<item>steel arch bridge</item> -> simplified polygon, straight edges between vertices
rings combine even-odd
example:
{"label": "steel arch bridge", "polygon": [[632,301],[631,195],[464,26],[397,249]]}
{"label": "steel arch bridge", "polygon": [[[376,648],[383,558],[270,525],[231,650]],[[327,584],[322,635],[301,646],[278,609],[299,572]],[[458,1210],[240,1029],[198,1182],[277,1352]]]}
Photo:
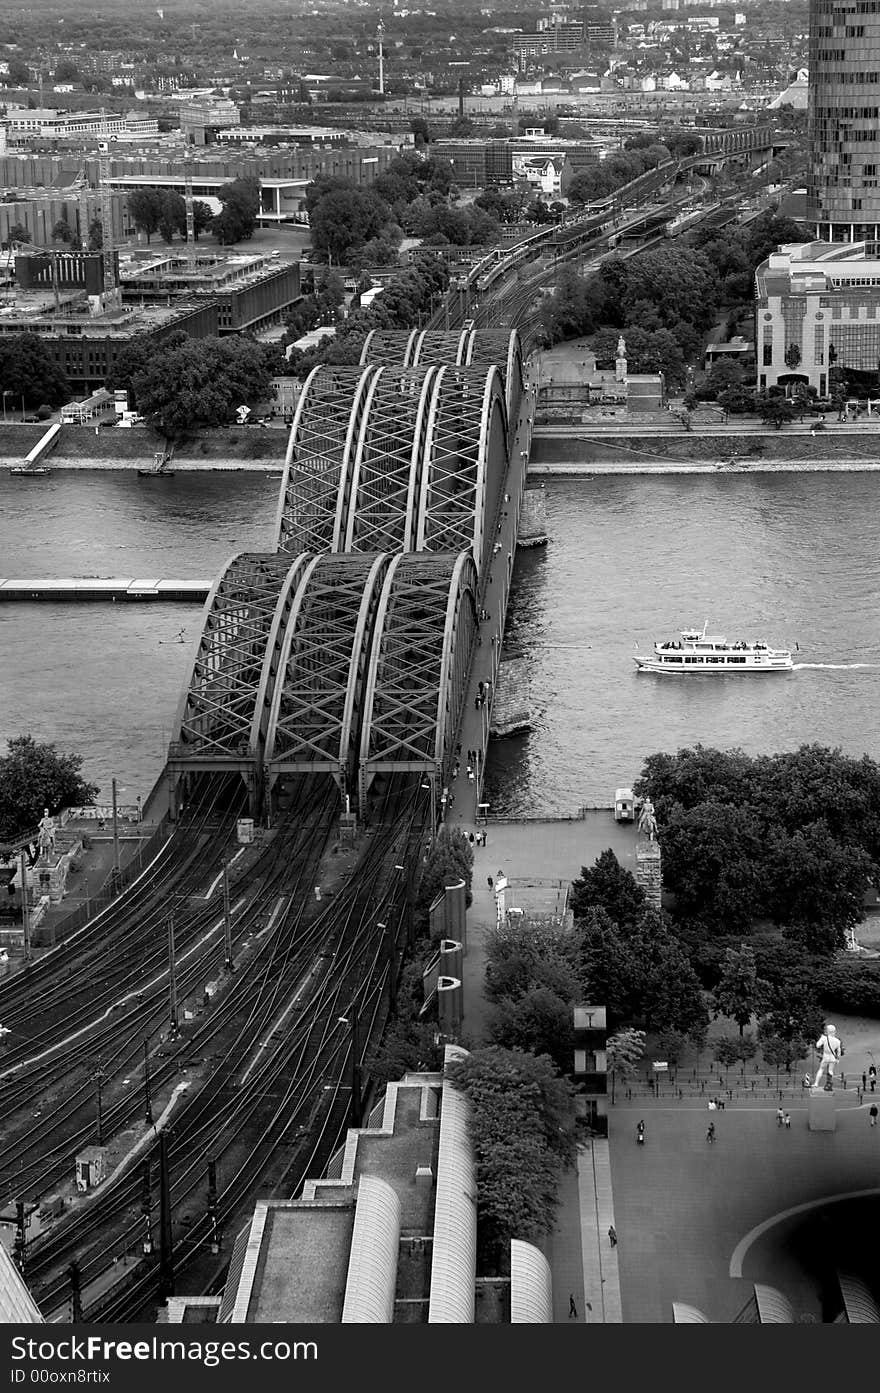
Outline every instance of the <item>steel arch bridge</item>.
{"label": "steel arch bridge", "polygon": [[500,369],[487,363],[471,366],[315,368],[306,381],[291,430],[276,526],[276,543],[281,552],[430,551],[472,549],[481,579],[491,554],[487,544],[499,506],[507,464],[508,415]]}
{"label": "steel arch bridge", "polygon": [[366,337],[361,355],[361,365],[378,364],[389,366],[497,366],[502,374],[509,423],[515,424],[524,387],[522,344],[517,330],[466,329],[443,331],[372,330]]}
{"label": "steel arch bridge", "polygon": [[478,627],[478,581],[472,555],[465,550],[458,554],[399,554],[390,564],[382,590],[367,682],[360,750],[360,803],[364,808],[371,784],[378,774],[414,772],[426,775],[436,790],[437,781],[444,782],[451,764]]}
{"label": "steel arch bridge", "polygon": [[523,374],[517,334],[468,329],[455,333],[372,334],[369,359],[355,367],[322,365],[308,375],[291,428],[277,515],[275,552],[237,554],[226,566],[207,597],[199,648],[179,705],[167,767],[174,811],[179,780],[200,772],[238,772],[248,788],[255,817],[288,774],[330,774],[346,799],[355,793],[363,810],[376,777],[413,771],[427,777],[435,806],[437,783],[446,782],[473,655],[482,588],[491,567],[507,477],[511,404],[517,417]]}
{"label": "steel arch bridge", "polygon": [[268,719],[268,709],[295,590],[306,560],[277,553],[242,553],[232,557],[215,582],[204,605],[202,633],[190,677],[180,699],[170,743],[167,769],[172,795],[181,776],[202,772],[240,772],[256,802]]}
{"label": "steel arch bridge", "polygon": [[356,760],[365,679],[381,585],[391,558],[381,554],[332,554],[307,559],[287,621],[268,724],[265,752],[267,792],[271,794],[279,777],[291,773],[331,773],[344,797],[357,787]]}

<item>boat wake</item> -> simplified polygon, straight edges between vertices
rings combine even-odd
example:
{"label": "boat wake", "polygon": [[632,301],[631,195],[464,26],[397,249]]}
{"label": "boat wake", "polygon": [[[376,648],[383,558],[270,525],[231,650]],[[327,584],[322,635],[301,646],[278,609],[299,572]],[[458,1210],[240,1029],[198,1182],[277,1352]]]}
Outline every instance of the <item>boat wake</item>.
{"label": "boat wake", "polygon": [[876,663],[793,663],[793,670],[845,670],[868,669],[876,670],[880,669],[880,664]]}

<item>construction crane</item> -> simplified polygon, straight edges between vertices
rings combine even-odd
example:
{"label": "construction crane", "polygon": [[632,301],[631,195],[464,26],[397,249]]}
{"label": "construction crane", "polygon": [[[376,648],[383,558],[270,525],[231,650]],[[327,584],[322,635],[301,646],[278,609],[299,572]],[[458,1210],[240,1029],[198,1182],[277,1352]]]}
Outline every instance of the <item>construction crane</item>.
{"label": "construction crane", "polygon": [[99,190],[102,226],[102,254],[104,273],[104,288],[105,302],[118,302],[118,294],[114,248],[110,178],[110,143],[105,140],[99,144]]}
{"label": "construction crane", "polygon": [[185,200],[186,220],[186,258],[188,271],[193,272],[196,268],[196,251],[194,227],[194,212],[192,178],[192,162],[188,143],[184,155]]}

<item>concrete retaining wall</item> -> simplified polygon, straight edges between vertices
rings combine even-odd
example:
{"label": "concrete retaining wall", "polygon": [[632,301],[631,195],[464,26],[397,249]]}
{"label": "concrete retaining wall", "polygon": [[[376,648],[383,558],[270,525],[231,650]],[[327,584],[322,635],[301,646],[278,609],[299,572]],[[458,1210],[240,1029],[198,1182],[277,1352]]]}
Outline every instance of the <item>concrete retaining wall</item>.
{"label": "concrete retaining wall", "polygon": [[[171,468],[282,468],[287,447],[288,429],[232,426],[204,431],[175,448]],[[58,444],[46,462],[53,469],[87,468],[94,469],[121,469],[153,467],[155,452],[164,447],[164,441],[148,429],[99,428],[97,435],[93,426],[63,426]],[[20,464],[45,433],[46,425],[0,425],[0,467]]]}
{"label": "concrete retaining wall", "polygon": [[689,461],[715,464],[735,457],[744,463],[759,462],[764,459],[821,462],[864,460],[871,464],[880,459],[880,435],[856,431],[818,433],[814,438],[807,432],[772,431],[758,434],[687,434],[642,436],[583,434],[574,426],[570,433],[544,433],[539,429],[534,430],[530,465],[551,468],[555,464],[617,462],[647,465]]}

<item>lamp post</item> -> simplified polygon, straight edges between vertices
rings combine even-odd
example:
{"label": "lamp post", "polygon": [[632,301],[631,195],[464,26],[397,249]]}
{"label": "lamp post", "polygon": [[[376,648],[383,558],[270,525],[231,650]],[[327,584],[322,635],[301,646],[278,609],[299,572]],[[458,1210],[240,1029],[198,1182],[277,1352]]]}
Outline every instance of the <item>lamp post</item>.
{"label": "lamp post", "polygon": [[22,911],[23,945],[24,960],[28,963],[31,959],[30,920],[28,897],[27,854],[23,849],[20,854],[20,864]]}
{"label": "lamp post", "polygon": [[117,790],[117,781],[115,777],[112,780],[112,814],[113,836],[114,858],[113,866],[114,870],[114,879],[117,881],[120,873],[119,854],[118,821]]}
{"label": "lamp post", "polygon": [[145,1121],[148,1126],[152,1126],[154,1121],[152,1108],[151,1087],[150,1067],[149,1058],[149,1037],[144,1037],[144,1081],[145,1103]]}
{"label": "lamp post", "polygon": [[361,1106],[361,1076],[359,1056],[359,1045],[358,1014],[356,1004],[353,1000],[347,1016],[342,1016],[338,1018],[339,1023],[350,1026],[351,1035],[351,1088],[349,1118],[349,1126],[356,1128],[360,1126]]}
{"label": "lamp post", "polygon": [[96,1100],[97,1144],[100,1147],[104,1145],[103,1114],[102,1097],[105,1072],[101,1064],[99,1063],[94,1075],[97,1093]]}

